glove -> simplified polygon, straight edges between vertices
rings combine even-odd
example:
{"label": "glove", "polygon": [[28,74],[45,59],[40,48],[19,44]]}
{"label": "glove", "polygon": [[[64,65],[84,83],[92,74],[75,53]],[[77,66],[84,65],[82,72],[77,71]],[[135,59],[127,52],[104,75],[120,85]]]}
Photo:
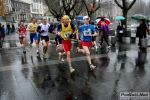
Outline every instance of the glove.
{"label": "glove", "polygon": [[42,30],[41,33],[45,32],[46,31]]}

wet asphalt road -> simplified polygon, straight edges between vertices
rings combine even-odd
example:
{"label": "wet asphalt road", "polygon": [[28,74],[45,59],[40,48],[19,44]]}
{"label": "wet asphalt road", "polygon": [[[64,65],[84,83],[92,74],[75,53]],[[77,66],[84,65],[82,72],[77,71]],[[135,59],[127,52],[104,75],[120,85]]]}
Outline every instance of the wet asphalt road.
{"label": "wet asphalt road", "polygon": [[[10,43],[10,48],[6,49],[4,48],[0,49],[0,100],[120,100],[120,92],[150,92],[150,50],[148,47],[147,51],[139,51],[137,44],[138,39],[135,43],[130,43],[130,39],[124,39],[125,43],[122,45],[117,44],[111,48],[111,50],[106,49],[105,43],[102,50],[100,48],[97,55],[92,48],[91,53],[92,62],[98,67],[93,71],[91,71],[85,58],[85,55],[75,53],[75,49],[78,45],[78,43],[73,42],[72,51],[71,49],[72,66],[76,69],[75,73],[70,74],[66,61],[66,59],[64,63],[58,60],[58,53],[56,50],[55,44],[50,44],[47,57],[49,58],[45,61],[44,61],[41,54],[41,60],[36,59],[35,47],[30,48],[28,43],[29,39],[27,42],[27,51],[26,55],[23,54],[21,48],[17,47],[16,43],[18,40],[17,35],[13,34],[6,36],[5,42]],[[51,39],[53,39],[54,35],[51,35]],[[40,52],[42,48],[40,44]]]}

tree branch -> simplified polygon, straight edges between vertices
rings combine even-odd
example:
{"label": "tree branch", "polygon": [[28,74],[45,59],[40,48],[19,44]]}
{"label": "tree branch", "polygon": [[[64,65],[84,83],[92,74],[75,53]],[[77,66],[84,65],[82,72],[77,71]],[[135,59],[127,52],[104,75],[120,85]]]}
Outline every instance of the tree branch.
{"label": "tree branch", "polygon": [[131,9],[131,8],[134,4],[136,1],[137,0],[133,0],[131,4],[127,7],[127,10]]}
{"label": "tree branch", "polygon": [[123,9],[123,6],[116,0],[114,0],[115,3],[122,9]]}

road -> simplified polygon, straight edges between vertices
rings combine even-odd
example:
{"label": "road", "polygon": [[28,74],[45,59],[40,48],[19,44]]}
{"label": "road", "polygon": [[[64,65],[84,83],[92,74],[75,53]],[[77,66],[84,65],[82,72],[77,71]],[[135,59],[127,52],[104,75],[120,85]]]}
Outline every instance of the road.
{"label": "road", "polygon": [[[129,38],[124,39],[125,43],[121,45],[117,44],[110,49],[112,50],[107,50],[105,43],[102,49],[99,50],[97,55],[92,48],[91,53],[92,62],[98,67],[93,71],[90,70],[86,60],[85,55],[75,53],[75,49],[78,45],[78,43],[72,41],[73,45],[71,50],[72,66],[76,69],[75,73],[70,74],[66,61],[61,63],[58,59],[58,54],[55,44],[50,43],[47,57],[49,58],[45,61],[43,60],[39,60],[36,58],[35,45],[31,48],[29,45],[29,36],[27,39],[27,51],[26,55],[23,54],[21,48],[19,44],[18,37],[16,34],[12,34],[6,36],[4,43],[3,48],[0,49],[0,100],[120,100],[120,92],[150,92],[150,50],[148,47],[147,51],[139,51],[137,44],[138,40],[133,43],[131,43]],[[50,36],[52,40],[55,36],[51,34]],[[42,52],[42,45],[40,45],[40,52]]]}

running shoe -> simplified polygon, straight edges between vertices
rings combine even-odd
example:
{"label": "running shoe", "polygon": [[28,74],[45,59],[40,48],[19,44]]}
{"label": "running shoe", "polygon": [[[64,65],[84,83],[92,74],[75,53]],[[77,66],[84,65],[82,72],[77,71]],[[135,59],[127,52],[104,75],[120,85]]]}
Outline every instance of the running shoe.
{"label": "running shoe", "polygon": [[110,49],[111,47],[112,46],[107,46],[107,49]]}
{"label": "running shoe", "polygon": [[64,62],[64,60],[65,59],[61,58],[61,61]]}
{"label": "running shoe", "polygon": [[58,54],[58,59],[61,60],[62,54],[60,51]]}
{"label": "running shoe", "polygon": [[37,50],[36,53],[39,54],[39,50]]}
{"label": "running shoe", "polygon": [[99,46],[98,44],[99,48],[103,48],[102,47],[99,43]]}
{"label": "running shoe", "polygon": [[96,53],[98,54],[98,49],[96,47],[95,52]]}
{"label": "running shoe", "polygon": [[70,70],[70,74],[71,73],[75,72],[75,68],[74,70],[71,66]]}
{"label": "running shoe", "polygon": [[44,50],[42,53],[44,58],[46,58],[46,53],[44,53]]}
{"label": "running shoe", "polygon": [[93,70],[97,67],[92,64],[90,66],[91,71],[92,70]]}

